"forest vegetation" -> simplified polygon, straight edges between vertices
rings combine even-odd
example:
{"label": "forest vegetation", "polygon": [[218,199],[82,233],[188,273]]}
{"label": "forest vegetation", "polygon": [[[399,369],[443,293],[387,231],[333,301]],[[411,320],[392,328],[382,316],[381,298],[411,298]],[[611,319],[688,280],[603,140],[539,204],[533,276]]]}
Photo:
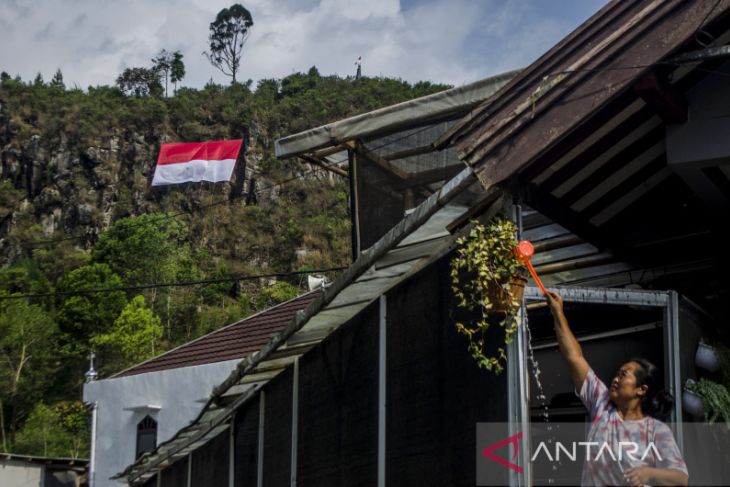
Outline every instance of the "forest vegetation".
{"label": "forest vegetation", "polygon": [[[306,274],[236,280],[231,277],[282,274],[346,266],[351,260],[347,181],[294,160],[278,161],[273,154],[273,140],[312,127],[448,88],[426,82],[413,84],[388,78],[322,76],[313,66],[307,73],[224,86],[211,83],[200,89],[175,86],[166,96],[162,88],[135,90],[134,72],[114,86],[65,87],[60,69],[49,83],[40,76],[30,83],[2,72],[0,83],[0,393],[0,450],[9,452],[50,456],[83,457],[88,455],[87,409],[79,399],[90,352],[97,353],[97,368],[102,378],[255,312],[298,295],[306,289]],[[161,142],[235,139],[247,137],[245,176],[239,166],[231,183],[200,183],[158,188],[149,186]],[[208,284],[157,287],[160,283],[213,280]]]}

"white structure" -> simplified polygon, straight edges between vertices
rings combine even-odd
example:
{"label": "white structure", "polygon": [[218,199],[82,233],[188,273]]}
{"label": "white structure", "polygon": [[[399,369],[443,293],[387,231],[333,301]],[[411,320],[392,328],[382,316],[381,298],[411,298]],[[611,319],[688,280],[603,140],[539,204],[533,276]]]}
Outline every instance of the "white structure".
{"label": "white structure", "polygon": [[213,386],[225,379],[239,360],[231,360],[217,363],[158,371],[124,377],[119,377],[88,383],[84,388],[84,401],[91,404],[96,403],[96,437],[94,443],[95,456],[94,475],[94,486],[99,487],[121,485],[109,478],[123,469],[135,460],[137,449],[138,426],[146,416],[152,417],[158,424],[156,438],[158,444],[168,439],[178,430],[195,418]]}
{"label": "white structure", "polygon": [[54,458],[22,455],[2,453],[0,457],[0,487],[42,487],[47,486],[70,487],[77,487],[84,480],[86,468],[88,461],[84,459]]}
{"label": "white structure", "polygon": [[91,380],[85,384],[83,398],[86,403],[95,406],[92,429],[91,461],[89,467],[89,479],[91,487],[118,487],[123,484],[110,478],[134,462],[139,453],[150,450],[169,439],[179,430],[195,419],[208,398],[212,388],[224,380],[243,357],[257,350],[274,334],[287,325],[297,311],[305,308],[320,292],[314,291],[227,326],[104,380]]}

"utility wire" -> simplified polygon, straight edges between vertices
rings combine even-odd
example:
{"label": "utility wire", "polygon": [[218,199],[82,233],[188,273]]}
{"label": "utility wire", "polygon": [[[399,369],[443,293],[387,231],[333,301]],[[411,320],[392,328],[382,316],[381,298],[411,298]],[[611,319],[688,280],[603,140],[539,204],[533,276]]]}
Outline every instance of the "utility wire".
{"label": "utility wire", "polygon": [[79,290],[63,291],[58,291],[46,293],[5,295],[0,295],[0,301],[7,300],[28,299],[61,296],[67,296],[89,294],[118,292],[123,291],[133,291],[159,288],[180,287],[186,287],[200,285],[207,285],[226,282],[234,282],[267,278],[282,277],[339,271],[346,269],[348,267],[337,267],[333,268],[318,269],[306,271],[297,271],[277,273],[253,275],[242,275],[225,278],[220,278],[200,280],[181,281],[132,286],[122,286],[110,288],[83,289]]}

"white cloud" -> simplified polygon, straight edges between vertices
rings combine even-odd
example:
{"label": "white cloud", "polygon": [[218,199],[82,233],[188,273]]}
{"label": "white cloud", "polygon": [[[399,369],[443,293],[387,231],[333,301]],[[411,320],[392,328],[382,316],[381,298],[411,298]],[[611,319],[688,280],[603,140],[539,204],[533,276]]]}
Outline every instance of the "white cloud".
{"label": "white cloud", "polygon": [[[400,77],[410,81],[427,80],[458,84],[527,64],[573,28],[599,6],[600,0],[594,0],[582,7],[585,12],[562,12],[558,2],[551,2],[552,9],[535,0],[401,0],[332,0],[250,0],[242,3],[252,12],[255,24],[244,52],[241,79],[278,78],[316,65],[322,74],[354,75],[356,57],[362,56],[364,74]],[[211,78],[224,84],[228,79],[210,65],[202,53],[207,47],[208,26],[220,9],[230,5],[232,0],[0,0],[0,69],[31,80],[39,70],[48,80],[58,67],[62,69],[67,84],[89,85],[112,84],[124,67],[149,65],[152,57],[161,49],[182,51],[187,70],[183,85],[200,87]],[[536,14],[536,8],[548,11]]]}

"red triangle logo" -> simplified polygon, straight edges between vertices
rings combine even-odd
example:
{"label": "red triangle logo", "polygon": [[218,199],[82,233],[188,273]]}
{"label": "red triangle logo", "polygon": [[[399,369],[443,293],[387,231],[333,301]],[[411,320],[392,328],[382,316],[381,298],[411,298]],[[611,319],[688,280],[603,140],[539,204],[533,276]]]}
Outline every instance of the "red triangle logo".
{"label": "red triangle logo", "polygon": [[513,449],[512,461],[517,458],[519,441],[522,437],[524,433],[520,432],[512,436],[488,446],[482,450],[482,455],[486,458],[488,458],[518,473],[523,473],[523,468],[518,465],[498,456],[497,456],[492,452],[512,443]]}

